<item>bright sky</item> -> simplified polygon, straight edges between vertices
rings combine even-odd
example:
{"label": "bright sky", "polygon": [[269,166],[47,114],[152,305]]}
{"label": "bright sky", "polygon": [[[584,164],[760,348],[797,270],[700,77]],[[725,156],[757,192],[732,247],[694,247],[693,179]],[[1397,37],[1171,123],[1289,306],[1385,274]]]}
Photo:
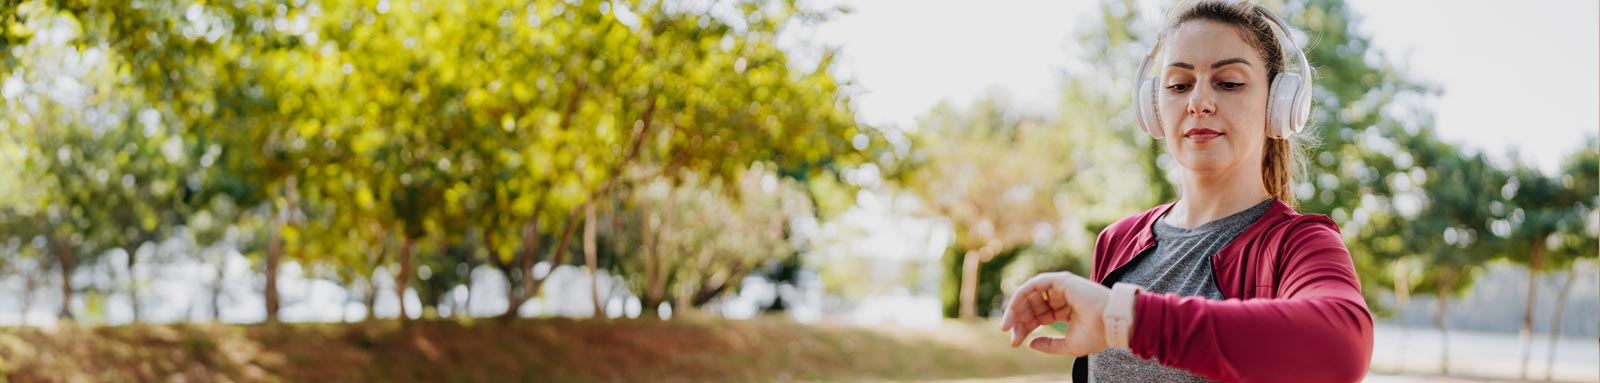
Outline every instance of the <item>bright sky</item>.
{"label": "bright sky", "polygon": [[[1595,136],[1600,129],[1600,40],[1600,1],[1537,0],[1514,2],[1480,0],[1432,1],[1350,0],[1351,6],[1362,18],[1357,27],[1407,73],[1443,88],[1443,94],[1431,101],[1441,134],[1450,141],[1499,155],[1513,149],[1548,172],[1555,172],[1563,155],[1579,149],[1585,136]],[[963,105],[992,88],[1005,89],[1019,105],[1044,110],[1053,106],[1060,71],[1069,64],[1075,43],[1072,36],[1098,1],[1028,0],[988,0],[979,7],[968,1],[940,0],[838,1],[854,10],[823,25],[812,37],[815,42],[840,47],[839,73],[858,82],[858,110],[869,123],[908,125],[942,99]]]}

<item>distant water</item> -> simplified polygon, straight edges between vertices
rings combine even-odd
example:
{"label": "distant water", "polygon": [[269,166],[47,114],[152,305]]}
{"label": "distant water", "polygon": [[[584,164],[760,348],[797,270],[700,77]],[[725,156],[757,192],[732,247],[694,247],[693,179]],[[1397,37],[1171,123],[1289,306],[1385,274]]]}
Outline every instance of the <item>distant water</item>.
{"label": "distant water", "polygon": [[[1449,333],[1449,373],[1453,375],[1508,379],[1518,379],[1523,351],[1518,334],[1484,332],[1452,329]],[[1404,327],[1380,324],[1376,327],[1372,371],[1388,373],[1440,374],[1441,334],[1437,329],[1429,327]],[[1600,381],[1600,338],[1562,337],[1557,340],[1556,358],[1552,369],[1556,381],[1593,382]],[[1528,372],[1528,380],[1544,380],[1547,372],[1549,337],[1547,333],[1534,333]]]}
{"label": "distant water", "polygon": [[[1520,329],[1527,297],[1528,275],[1525,268],[1503,262],[1495,262],[1485,266],[1470,288],[1461,296],[1452,298],[1448,303],[1446,316],[1452,329],[1460,328],[1481,331],[1515,332]],[[1593,262],[1582,262],[1562,312],[1562,331],[1564,335],[1582,337],[1600,337],[1600,271]],[[1565,272],[1543,273],[1538,278],[1534,325],[1536,333],[1545,333],[1555,312],[1556,299],[1567,278]],[[1433,297],[1425,292],[1416,292],[1407,306],[1382,321],[1391,324],[1415,327],[1432,327],[1437,313],[1437,304]],[[1378,303],[1395,308],[1394,293],[1380,290]]]}

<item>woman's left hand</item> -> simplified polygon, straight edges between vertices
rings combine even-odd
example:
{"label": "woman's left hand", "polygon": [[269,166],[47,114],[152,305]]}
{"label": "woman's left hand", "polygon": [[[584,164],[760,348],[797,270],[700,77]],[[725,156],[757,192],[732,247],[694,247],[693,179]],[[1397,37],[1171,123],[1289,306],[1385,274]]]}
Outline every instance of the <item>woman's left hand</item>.
{"label": "woman's left hand", "polygon": [[1038,337],[1029,342],[1030,348],[1047,353],[1077,357],[1096,353],[1108,347],[1102,319],[1102,315],[1110,294],[1110,289],[1080,276],[1066,272],[1055,272],[1036,275],[1023,284],[1007,303],[1000,330],[1012,332],[1011,347],[1017,347],[1035,328],[1065,321],[1069,326],[1064,337]]}

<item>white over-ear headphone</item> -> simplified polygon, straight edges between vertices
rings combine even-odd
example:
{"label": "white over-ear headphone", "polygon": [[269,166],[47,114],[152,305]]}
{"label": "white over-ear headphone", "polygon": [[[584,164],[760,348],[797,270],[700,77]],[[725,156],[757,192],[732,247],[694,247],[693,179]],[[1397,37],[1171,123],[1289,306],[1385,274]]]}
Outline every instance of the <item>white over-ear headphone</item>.
{"label": "white over-ear headphone", "polygon": [[[1281,72],[1275,75],[1270,84],[1267,117],[1269,136],[1275,138],[1286,138],[1301,129],[1308,119],[1312,85],[1309,64],[1304,54],[1298,47],[1285,24],[1269,10],[1258,4],[1253,9],[1274,23],[1288,42],[1299,62],[1298,73]],[[1150,63],[1161,49],[1162,38],[1158,37],[1155,46],[1144,59],[1135,75],[1138,79],[1135,83],[1133,99],[1138,123],[1141,129],[1157,139],[1163,138],[1163,130],[1157,107],[1157,89],[1161,80],[1156,76],[1144,77]]]}

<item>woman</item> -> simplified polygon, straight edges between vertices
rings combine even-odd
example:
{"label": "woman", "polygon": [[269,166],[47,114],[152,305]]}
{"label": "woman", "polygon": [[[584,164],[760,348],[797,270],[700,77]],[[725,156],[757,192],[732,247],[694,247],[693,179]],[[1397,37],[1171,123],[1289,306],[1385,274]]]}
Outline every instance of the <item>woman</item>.
{"label": "woman", "polygon": [[1064,337],[1036,337],[1028,345],[1042,352],[1076,357],[1074,380],[1121,381],[1358,381],[1367,371],[1372,345],[1372,322],[1348,253],[1335,223],[1324,216],[1296,213],[1291,189],[1294,132],[1304,123],[1309,103],[1309,70],[1299,49],[1291,45],[1300,73],[1285,72],[1285,56],[1279,38],[1281,20],[1256,4],[1201,1],[1175,11],[1138,75],[1157,53],[1165,53],[1156,78],[1140,82],[1135,91],[1141,127],[1162,141],[1181,167],[1180,200],[1119,220],[1098,235],[1090,279],[1063,272],[1036,275],[1021,286],[1007,304],[1001,330],[1010,331],[1015,348],[1036,328],[1060,321],[1070,324]]}

